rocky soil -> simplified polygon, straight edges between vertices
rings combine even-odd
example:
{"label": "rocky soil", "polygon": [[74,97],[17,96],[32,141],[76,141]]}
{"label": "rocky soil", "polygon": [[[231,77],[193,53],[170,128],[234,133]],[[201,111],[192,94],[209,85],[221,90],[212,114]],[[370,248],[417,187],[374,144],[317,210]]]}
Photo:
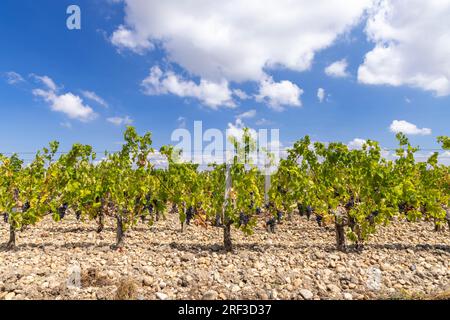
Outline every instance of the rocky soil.
{"label": "rocky soil", "polygon": [[[433,225],[428,222],[413,223],[395,222],[386,227],[380,227],[361,252],[342,253],[335,251],[335,235],[333,229],[319,229],[315,222],[296,216],[278,226],[275,234],[269,234],[260,225],[252,236],[245,236],[242,232],[233,229],[234,253],[224,253],[221,248],[223,237],[221,229],[210,227],[206,229],[192,224],[181,234],[176,215],[171,215],[151,228],[141,223],[128,233],[124,250],[114,251],[109,248],[116,238],[112,219],[101,234],[95,233],[96,225],[92,222],[79,222],[70,214],[59,224],[48,219],[18,234],[17,249],[11,252],[0,250],[0,300],[23,299],[378,299],[383,298],[418,299],[450,293],[450,233],[448,229],[438,233],[433,231]],[[0,228],[0,242],[8,240],[8,225],[1,223]],[[71,274],[75,281],[67,284]],[[77,274],[81,275],[79,284]]]}

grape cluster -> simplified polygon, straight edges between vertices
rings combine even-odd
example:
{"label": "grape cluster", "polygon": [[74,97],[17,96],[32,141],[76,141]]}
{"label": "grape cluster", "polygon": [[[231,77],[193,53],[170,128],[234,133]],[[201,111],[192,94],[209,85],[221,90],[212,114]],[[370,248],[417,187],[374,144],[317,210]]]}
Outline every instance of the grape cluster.
{"label": "grape cluster", "polygon": [[322,223],[323,217],[320,215],[316,215],[316,221],[319,227],[323,226],[322,225]]}
{"label": "grape cluster", "polygon": [[241,211],[239,218],[239,222],[238,224],[240,228],[243,224],[243,226],[247,226],[250,220],[250,217],[244,213],[242,212]]}
{"label": "grape cluster", "polygon": [[191,220],[192,220],[195,214],[194,210],[195,209],[191,206],[190,205],[186,212],[186,224],[189,225]]}
{"label": "grape cluster", "polygon": [[28,200],[23,206],[22,210],[24,210],[21,212],[25,212],[29,210],[30,208],[30,203]]}
{"label": "grape cluster", "polygon": [[345,205],[345,208],[347,211],[353,208],[355,203],[352,197]]}
{"label": "grape cluster", "polygon": [[58,213],[61,220],[65,217],[66,212],[68,208],[68,204],[66,203],[65,203],[63,205],[58,208]]}
{"label": "grape cluster", "polygon": [[8,213],[4,213],[3,215],[3,219],[5,223],[8,223],[9,217]]}
{"label": "grape cluster", "polygon": [[303,204],[299,203],[297,203],[297,205],[298,211],[300,216],[304,216],[305,212]]}
{"label": "grape cluster", "polygon": [[262,209],[259,207],[256,208],[256,213],[257,215],[261,215],[262,213]]}
{"label": "grape cluster", "polygon": [[276,216],[278,223],[280,223],[283,217],[283,212],[279,210],[278,209]]}
{"label": "grape cluster", "polygon": [[306,215],[307,219],[310,220],[310,217],[313,212],[313,208],[312,207],[308,205],[309,206],[304,206],[303,204],[299,203],[297,205],[300,217]]}
{"label": "grape cluster", "polygon": [[265,206],[265,207],[267,210],[274,207],[274,203],[272,201],[268,202]]}
{"label": "grape cluster", "polygon": [[311,215],[313,212],[313,208],[311,206],[307,206],[306,209],[306,215],[308,220],[309,220]]}
{"label": "grape cluster", "polygon": [[413,207],[411,206],[407,206],[409,205],[405,202],[403,202],[399,204],[398,207],[400,213],[405,213],[413,209]]}
{"label": "grape cluster", "polygon": [[373,225],[375,221],[375,218],[379,215],[379,211],[377,210],[372,212],[371,213],[366,219],[370,222],[371,225]]}
{"label": "grape cluster", "polygon": [[269,219],[266,223],[266,226],[269,232],[275,233],[276,219],[274,218]]}

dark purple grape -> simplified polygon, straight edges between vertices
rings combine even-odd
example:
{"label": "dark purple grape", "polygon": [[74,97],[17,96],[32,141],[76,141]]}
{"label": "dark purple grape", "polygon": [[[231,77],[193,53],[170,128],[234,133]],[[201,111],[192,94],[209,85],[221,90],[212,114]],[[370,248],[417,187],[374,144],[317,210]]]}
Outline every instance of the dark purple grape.
{"label": "dark purple grape", "polygon": [[274,207],[274,203],[272,202],[268,202],[265,206],[266,209],[269,209]]}
{"label": "dark purple grape", "polygon": [[283,212],[278,210],[277,213],[277,218],[276,216],[278,223],[280,223],[283,217]]}
{"label": "dark purple grape", "polygon": [[273,218],[269,219],[266,223],[266,228],[267,226],[268,231],[273,233],[275,232],[276,220],[275,218]]}
{"label": "dark purple grape", "polygon": [[353,199],[350,199],[345,205],[346,210],[349,210],[353,208],[354,207],[354,203],[355,204]]}
{"label": "dark purple grape", "polygon": [[303,205],[304,204],[298,203],[297,204],[298,211],[300,216],[304,216],[305,213],[305,209]]}
{"label": "dark purple grape", "polygon": [[308,220],[310,220],[310,217],[313,212],[313,208],[311,206],[307,206],[306,209],[306,215]]}
{"label": "dark purple grape", "polygon": [[66,212],[68,208],[68,204],[66,203],[63,204],[63,205],[58,208],[58,212],[60,219],[63,219],[65,216]]}
{"label": "dark purple grape", "polygon": [[7,223],[8,223],[9,217],[8,213],[4,213],[3,216],[4,222]]}
{"label": "dark purple grape", "polygon": [[191,220],[193,219],[195,212],[194,213],[194,208],[191,206],[187,209],[186,214],[186,224],[189,225]]}
{"label": "dark purple grape", "polygon": [[406,202],[403,202],[399,204],[398,207],[399,212],[401,212],[402,213],[407,211],[407,206]]}
{"label": "dark purple grape", "polygon": [[250,217],[242,212],[241,211],[239,218],[239,222],[238,224],[240,228],[243,224],[243,226],[247,226],[250,220]]}
{"label": "dark purple grape", "polygon": [[261,215],[262,211],[263,210],[259,207],[256,208],[256,213],[257,215]]}
{"label": "dark purple grape", "polygon": [[81,211],[79,210],[77,211],[76,211],[75,215],[76,213],[76,219],[79,220],[80,220],[81,216]]}
{"label": "dark purple grape", "polygon": [[28,200],[26,203],[25,201],[24,207],[23,205],[22,211],[25,212],[29,210],[30,208],[30,203]]}
{"label": "dark purple grape", "polygon": [[371,213],[366,219],[370,222],[370,223],[372,226],[375,222],[375,218],[379,215],[379,211],[377,210],[372,212]]}
{"label": "dark purple grape", "polygon": [[317,222],[319,227],[323,226],[322,225],[322,223],[323,217],[319,215],[316,215],[316,222]]}

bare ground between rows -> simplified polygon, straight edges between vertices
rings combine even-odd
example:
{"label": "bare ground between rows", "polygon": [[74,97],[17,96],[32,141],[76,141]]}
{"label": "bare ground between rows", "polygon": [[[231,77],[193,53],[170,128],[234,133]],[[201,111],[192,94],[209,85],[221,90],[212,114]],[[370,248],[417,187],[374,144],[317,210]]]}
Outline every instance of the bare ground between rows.
{"label": "bare ground between rows", "polygon": [[[152,227],[140,224],[127,233],[123,250],[114,252],[109,246],[115,242],[115,225],[113,220],[108,220],[104,231],[97,235],[95,222],[79,222],[72,215],[57,224],[49,218],[17,235],[17,249],[11,252],[0,250],[0,299],[197,299],[357,299],[402,298],[417,299],[441,294],[440,298],[444,297],[450,283],[450,233],[447,229],[434,233],[432,224],[427,222],[411,223],[397,221],[385,227],[380,227],[365,245],[363,251],[337,252],[335,248],[335,235],[333,229],[321,229],[313,222],[297,216],[279,225],[275,234],[268,234],[260,223],[252,236],[246,236],[238,230],[232,229],[234,251],[228,254],[222,250],[223,233],[221,229],[210,227],[206,229],[193,225],[181,233],[177,215],[168,214],[166,220],[160,221]],[[67,288],[68,270],[75,265],[80,265],[83,280],[80,288]],[[8,238],[8,228],[6,224],[0,224],[0,241],[5,243]]]}

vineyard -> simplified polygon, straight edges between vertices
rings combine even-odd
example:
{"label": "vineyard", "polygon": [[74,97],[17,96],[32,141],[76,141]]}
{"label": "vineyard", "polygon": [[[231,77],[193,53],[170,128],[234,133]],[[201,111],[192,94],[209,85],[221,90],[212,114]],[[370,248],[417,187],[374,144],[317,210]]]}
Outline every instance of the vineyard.
{"label": "vineyard", "polygon": [[[28,264],[20,259],[29,259],[31,265],[49,264],[52,278],[68,267],[52,262],[52,252],[64,257],[66,264],[73,258],[85,261],[87,255],[97,260],[95,264],[102,272],[91,269],[82,279],[94,278],[111,286],[123,273],[120,256],[132,259],[133,271],[127,273],[139,278],[138,282],[154,289],[148,295],[141,293],[142,298],[191,298],[196,299],[207,298],[308,299],[322,297],[348,298],[351,290],[355,298],[376,298],[374,294],[357,293],[359,277],[352,268],[375,265],[391,274],[382,281],[390,289],[402,275],[394,272],[405,268],[415,274],[395,288],[419,287],[415,292],[428,294],[448,288],[450,275],[450,167],[438,163],[438,152],[431,155],[426,162],[417,162],[414,156],[418,149],[412,146],[405,135],[397,134],[396,160],[386,160],[377,142],[368,140],[361,149],[350,149],[342,143],[312,143],[308,136],[296,142],[271,176],[253,164],[250,155],[258,148],[247,129],[240,140],[233,138],[234,156],[228,163],[209,165],[207,170],[200,170],[198,164],[180,161],[180,152],[171,146],[164,146],[158,151],[167,158],[167,168],[158,168],[149,160],[153,151],[151,133],[140,136],[132,126],[124,134],[125,141],[120,152],[106,153],[99,161],[91,146],[76,144],[68,153],[59,153],[59,142],[52,142],[36,154],[34,160],[27,165],[16,155],[0,156],[0,211],[3,222],[0,232],[4,243],[0,253],[1,268],[0,297],[27,297],[23,290],[9,287],[17,280],[33,282],[33,276],[17,275],[16,271]],[[28,296],[32,298],[49,297],[62,295],[58,284],[47,283],[44,290]],[[93,290],[71,298],[114,298]],[[450,150],[450,138],[443,136],[437,139],[444,150]],[[221,290],[206,290],[215,282],[220,284]],[[329,283],[323,282],[331,273],[337,277]],[[45,255],[49,260],[36,260],[38,255]],[[326,275],[316,275],[325,270],[332,270]],[[188,272],[207,273],[192,276]],[[205,287],[193,289],[194,283]],[[246,291],[250,285],[259,289]],[[120,283],[117,292],[127,283]],[[344,282],[339,274],[348,276]],[[367,258],[371,263],[361,262]]]}

